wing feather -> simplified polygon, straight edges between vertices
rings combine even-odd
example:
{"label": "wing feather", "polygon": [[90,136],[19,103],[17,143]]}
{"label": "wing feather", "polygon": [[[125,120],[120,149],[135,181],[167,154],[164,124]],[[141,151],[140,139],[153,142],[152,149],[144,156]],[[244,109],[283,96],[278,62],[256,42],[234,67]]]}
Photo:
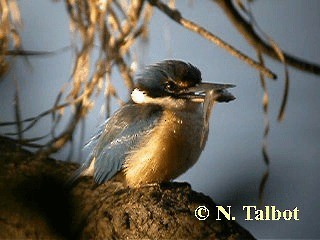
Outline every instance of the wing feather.
{"label": "wing feather", "polygon": [[90,140],[87,145],[90,146],[94,146],[86,161],[82,165],[82,172],[90,166],[92,160],[95,159],[94,168],[94,178],[97,183],[100,184],[110,179],[121,169],[127,154],[136,148],[139,144],[152,130],[160,118],[162,113],[162,108],[156,105],[134,104],[127,104],[121,108],[107,121],[104,124]]}

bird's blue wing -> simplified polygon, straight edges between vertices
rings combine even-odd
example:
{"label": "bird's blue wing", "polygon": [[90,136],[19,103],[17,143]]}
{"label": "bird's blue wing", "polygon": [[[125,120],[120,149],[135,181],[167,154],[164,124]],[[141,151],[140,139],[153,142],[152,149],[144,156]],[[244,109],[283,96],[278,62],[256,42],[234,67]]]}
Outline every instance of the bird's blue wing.
{"label": "bird's blue wing", "polygon": [[116,174],[122,167],[126,156],[130,151],[134,150],[144,137],[147,136],[157,123],[161,116],[162,112],[161,107],[155,105],[133,104],[127,104],[117,111],[106,123],[100,132],[98,137],[92,137],[92,144],[96,144],[89,156],[90,160],[95,159],[94,170],[94,179],[99,184],[108,180]]}

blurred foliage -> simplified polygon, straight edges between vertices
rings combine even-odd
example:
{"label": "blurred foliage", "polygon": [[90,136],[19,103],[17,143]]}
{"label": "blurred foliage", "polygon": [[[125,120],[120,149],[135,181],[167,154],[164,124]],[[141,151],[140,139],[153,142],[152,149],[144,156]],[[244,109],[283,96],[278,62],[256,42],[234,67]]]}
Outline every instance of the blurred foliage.
{"label": "blurred foliage", "polygon": [[1,18],[0,27],[0,80],[4,74],[9,70],[9,64],[6,58],[6,54],[7,50],[12,49],[19,49],[21,46],[21,40],[18,31],[21,26],[21,22],[20,13],[17,2],[14,0],[0,0],[0,14]]}

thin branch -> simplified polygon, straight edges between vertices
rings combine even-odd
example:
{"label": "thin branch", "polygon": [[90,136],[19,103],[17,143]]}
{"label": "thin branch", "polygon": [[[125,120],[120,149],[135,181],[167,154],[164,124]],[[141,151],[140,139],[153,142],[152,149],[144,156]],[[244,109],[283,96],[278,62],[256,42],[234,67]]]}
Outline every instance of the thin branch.
{"label": "thin branch", "polygon": [[208,40],[214,43],[218,46],[224,49],[234,56],[256,69],[260,72],[267,77],[272,79],[276,79],[276,74],[270,70],[262,66],[256,61],[241,52],[230,45],[204,28],[193,22],[184,18],[178,10],[172,9],[165,4],[158,0],[147,0],[150,4],[156,7],[164,13],[169,17],[181,25],[185,28],[198,34]]}
{"label": "thin branch", "polygon": [[[246,9],[244,5],[241,5],[241,9],[247,14],[250,20],[250,24],[258,29],[269,43],[273,50],[277,56],[277,58],[283,65],[284,69],[285,79],[284,77],[285,84],[282,101],[280,107],[280,109],[278,115],[278,121],[282,121],[284,119],[286,106],[287,104],[289,89],[289,80],[290,82],[288,66],[284,55],[283,52],[274,40],[260,28],[254,17],[252,13],[250,1],[249,3],[247,8]],[[257,52],[261,55],[263,54],[260,49],[255,48]],[[260,63],[262,58],[260,56]],[[241,1],[240,0],[237,2],[241,3]]]}
{"label": "thin branch", "polygon": [[[249,44],[263,53],[267,55],[275,60],[280,61],[277,54],[274,50],[274,48],[262,39],[255,31],[252,25],[245,20],[239,13],[233,4],[232,0],[212,0],[217,3],[225,13],[227,17],[228,17],[240,34],[242,34]],[[300,70],[318,75],[320,75],[320,65],[308,61],[294,56],[289,54],[290,53],[283,52],[283,54],[287,64]]]}
{"label": "thin branch", "polygon": [[[35,117],[28,118],[20,121],[23,122],[31,122],[29,125],[22,130],[24,132],[28,130],[33,126],[42,118],[47,115],[59,110],[64,109],[64,108],[72,105],[77,103],[83,99],[83,95],[72,101],[69,101],[56,106],[43,112],[39,114]],[[16,121],[12,121],[14,122],[0,122],[0,127],[14,125],[16,125]]]}
{"label": "thin branch", "polygon": [[37,157],[42,158],[40,157],[51,155],[49,154],[54,153],[61,149],[66,143],[72,139],[72,136],[76,127],[81,119],[83,115],[82,103],[80,103],[76,105],[75,113],[71,118],[70,122],[66,127],[64,131],[56,138],[51,140],[47,143],[46,143],[44,148],[41,149],[36,153]]}
{"label": "thin branch", "polygon": [[21,109],[19,95],[19,86],[17,81],[15,77],[14,80],[16,87],[14,102],[15,111],[15,115],[17,130],[18,139],[21,140],[23,139],[23,131],[22,133],[23,126],[23,122],[21,122]]}
{"label": "thin branch", "polygon": [[[270,129],[269,112],[269,96],[264,75],[260,74],[259,73],[261,86],[263,90],[263,97],[262,104],[263,108],[264,124],[264,131],[262,141],[262,154],[264,162],[267,168],[266,169],[264,173],[260,182],[259,191],[259,205],[263,207],[263,197],[265,189],[265,186],[267,182],[270,170],[269,171],[269,166],[270,160],[267,147],[268,145],[268,137]],[[257,52],[258,58],[261,64],[264,65],[264,60],[262,54],[257,49]]]}
{"label": "thin branch", "polygon": [[51,51],[41,51],[25,50],[21,49],[7,50],[4,54],[8,56],[39,56],[41,57],[49,55],[50,56],[65,52],[67,50],[71,49],[71,46],[67,46]]}
{"label": "thin branch", "polygon": [[122,56],[118,55],[116,59],[116,63],[120,73],[129,91],[132,91],[133,89],[134,84],[132,74],[130,73],[130,69],[127,65],[125,61]]}

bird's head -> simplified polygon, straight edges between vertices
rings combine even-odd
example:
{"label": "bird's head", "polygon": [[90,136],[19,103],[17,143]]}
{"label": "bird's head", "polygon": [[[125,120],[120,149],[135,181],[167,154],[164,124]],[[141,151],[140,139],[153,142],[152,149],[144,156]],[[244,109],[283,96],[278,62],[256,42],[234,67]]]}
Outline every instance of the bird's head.
{"label": "bird's head", "polygon": [[147,66],[137,77],[136,81],[136,85],[131,95],[133,101],[137,103],[162,103],[168,103],[168,101],[174,102],[176,100],[180,100],[196,102],[203,102],[206,96],[206,93],[212,90],[217,93],[215,101],[223,102],[227,102],[236,98],[225,89],[233,87],[235,85],[225,84],[206,83],[202,82],[201,73],[199,69],[189,63],[177,60],[166,60],[156,64]]}

